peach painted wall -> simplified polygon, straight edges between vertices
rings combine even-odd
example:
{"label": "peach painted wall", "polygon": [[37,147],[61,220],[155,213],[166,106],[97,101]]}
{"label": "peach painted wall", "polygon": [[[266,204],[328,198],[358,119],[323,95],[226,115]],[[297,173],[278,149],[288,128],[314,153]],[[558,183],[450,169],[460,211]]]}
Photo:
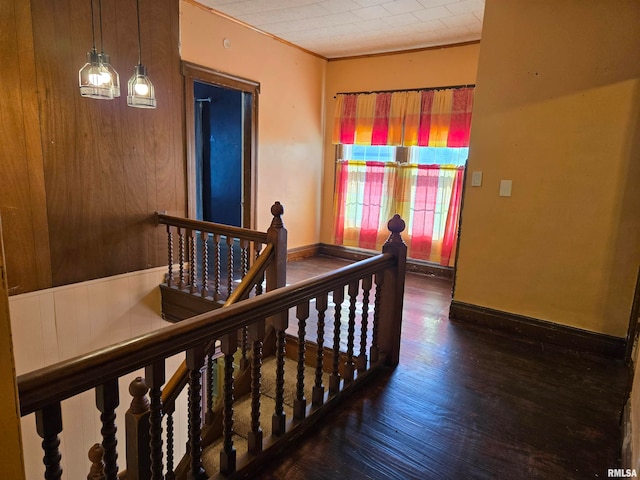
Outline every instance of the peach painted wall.
{"label": "peach painted wall", "polygon": [[[318,243],[320,223],[320,207],[319,202],[322,171],[323,139],[323,90],[326,61],[226,19],[205,9],[184,1],[181,4],[181,56],[183,60],[216,70],[260,82],[257,175],[257,228],[265,231],[271,221],[270,206],[278,199],[285,207],[284,220],[289,232],[289,248]],[[224,49],[223,39],[230,39],[230,48]]]}
{"label": "peach painted wall", "polygon": [[327,113],[325,127],[325,135],[324,178],[322,192],[322,219],[321,242],[333,244],[333,203],[335,160],[335,149],[331,142],[335,101],[334,97],[337,92],[349,92],[387,90],[432,87],[475,83],[480,44],[470,45],[428,50],[418,52],[330,61],[327,67],[325,98]]}
{"label": "peach painted wall", "polygon": [[[552,8],[545,2],[487,0],[470,144],[469,171],[483,171],[483,186],[467,188],[465,193],[454,300],[620,337],[626,335],[640,253],[640,63],[637,50],[640,43],[640,2],[618,1],[613,9],[608,2],[569,0],[554,3]],[[500,179],[513,180],[512,197],[498,197]]]}

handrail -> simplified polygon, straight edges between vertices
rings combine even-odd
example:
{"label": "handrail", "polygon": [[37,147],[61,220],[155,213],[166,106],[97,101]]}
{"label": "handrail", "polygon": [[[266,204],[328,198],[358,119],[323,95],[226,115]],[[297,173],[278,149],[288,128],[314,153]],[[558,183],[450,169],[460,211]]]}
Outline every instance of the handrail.
{"label": "handrail", "polygon": [[184,218],[167,215],[162,213],[156,212],[157,218],[157,223],[167,225],[188,229],[220,234],[226,236],[259,242],[265,244],[267,243],[267,233],[259,231],[210,222]]}
{"label": "handrail", "polygon": [[257,318],[269,317],[323,293],[329,289],[341,287],[366,275],[371,275],[396,264],[397,258],[391,253],[384,253],[371,258],[310,279],[286,286],[226,307],[202,314],[182,322],[105,347],[19,376],[18,380],[21,415],[23,416],[102,384],[113,378],[121,376],[199,345],[206,338],[214,338],[229,334],[252,323]]}
{"label": "handrail", "polygon": [[[274,248],[272,244],[267,245],[254,264],[247,273],[238,287],[226,301],[223,307],[227,307],[247,297],[256,283],[264,274],[269,262],[273,258]],[[186,385],[186,381],[188,374],[188,370],[186,364],[186,360],[183,360],[162,391],[162,399],[163,405],[175,399]],[[215,348],[215,344],[211,347]]]}
{"label": "handrail", "polygon": [[251,290],[256,284],[256,283],[266,271],[268,264],[272,259],[274,254],[274,248],[273,244],[268,244],[249,270],[238,286],[228,298],[222,306],[227,307],[248,297]]}

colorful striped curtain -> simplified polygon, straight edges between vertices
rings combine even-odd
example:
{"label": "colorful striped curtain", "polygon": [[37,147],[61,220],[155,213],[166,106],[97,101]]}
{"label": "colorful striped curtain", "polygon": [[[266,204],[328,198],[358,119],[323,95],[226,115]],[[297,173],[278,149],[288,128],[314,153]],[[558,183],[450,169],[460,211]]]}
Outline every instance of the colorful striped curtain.
{"label": "colorful striped curtain", "polygon": [[458,220],[464,172],[464,167],[429,165],[405,165],[398,165],[395,213],[400,214],[407,224],[406,236],[403,232],[403,237],[408,247],[408,256],[449,266],[453,264],[455,247],[457,236]]}
{"label": "colorful striped curtain", "polygon": [[465,147],[469,145],[469,137],[473,100],[474,86],[465,88],[439,89],[361,94],[340,94],[336,96],[336,107],[334,121],[333,143],[367,145],[450,147]]}
{"label": "colorful striped curtain", "polygon": [[335,215],[336,225],[335,236],[337,244],[370,249],[379,249],[388,236],[388,230],[379,228],[381,224],[385,225],[394,213],[393,202],[395,186],[396,172],[395,164],[382,162],[340,161],[337,165],[336,175],[335,204]]}
{"label": "colorful striped curtain", "polygon": [[408,247],[408,257],[451,266],[454,259],[464,167],[429,165],[418,165],[342,160],[337,163],[335,202],[335,244],[376,250],[380,250],[388,236],[387,223],[394,213],[399,213],[408,225],[402,237]]}

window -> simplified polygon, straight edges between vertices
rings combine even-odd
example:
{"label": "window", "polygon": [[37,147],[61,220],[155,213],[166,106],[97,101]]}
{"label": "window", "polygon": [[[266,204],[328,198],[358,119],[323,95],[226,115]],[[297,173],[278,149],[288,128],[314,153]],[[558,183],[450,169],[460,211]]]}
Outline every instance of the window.
{"label": "window", "polygon": [[409,147],[409,163],[423,165],[446,165],[465,166],[468,158],[469,147],[456,148],[448,147]]}
{"label": "window", "polygon": [[388,236],[387,221],[397,212],[407,224],[402,236],[407,245],[409,257],[452,266],[455,253],[464,169],[469,153],[469,137],[474,89],[470,85],[444,88],[404,91],[337,94],[332,140],[337,146],[335,190],[335,244],[379,250]]}
{"label": "window", "polygon": [[404,147],[382,146],[350,145],[340,145],[340,150],[338,154],[338,159],[346,160],[367,161],[375,161],[405,163],[421,165],[444,165],[465,166],[468,158],[469,148],[465,147],[456,148],[450,147]]}
{"label": "window", "polygon": [[380,161],[387,162],[396,161],[396,147],[390,146],[375,146],[353,145],[341,145],[342,155],[339,154],[339,159],[365,161]]}

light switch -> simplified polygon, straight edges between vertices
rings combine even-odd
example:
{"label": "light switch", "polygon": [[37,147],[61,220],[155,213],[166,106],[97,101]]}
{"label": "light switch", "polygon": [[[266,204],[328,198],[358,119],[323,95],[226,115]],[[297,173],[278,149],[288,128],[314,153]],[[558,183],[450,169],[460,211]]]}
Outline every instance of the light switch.
{"label": "light switch", "polygon": [[505,197],[509,197],[511,196],[512,186],[512,180],[502,180],[501,179],[500,184],[499,196]]}
{"label": "light switch", "polygon": [[482,171],[474,171],[472,174],[471,186],[478,186],[478,187],[482,185]]}

